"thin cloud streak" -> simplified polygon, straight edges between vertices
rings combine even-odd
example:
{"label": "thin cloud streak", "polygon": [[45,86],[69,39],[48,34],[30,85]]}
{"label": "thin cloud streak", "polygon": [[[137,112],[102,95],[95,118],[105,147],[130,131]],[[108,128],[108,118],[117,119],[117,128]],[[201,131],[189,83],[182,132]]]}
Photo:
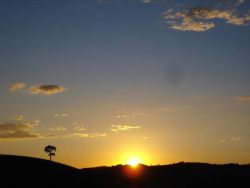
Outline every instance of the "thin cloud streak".
{"label": "thin cloud streak", "polygon": [[68,117],[68,114],[64,113],[57,113],[52,116],[56,118],[63,117]]}
{"label": "thin cloud streak", "polygon": [[250,102],[250,96],[238,96],[234,97],[235,100],[243,102]]}
{"label": "thin cloud streak", "polygon": [[75,133],[72,135],[82,138],[94,138],[105,137],[106,135],[106,133]]}
{"label": "thin cloud streak", "polygon": [[143,3],[151,3],[153,1],[151,0],[142,0]]}
{"label": "thin cloud streak", "polygon": [[65,127],[59,126],[54,128],[49,128],[49,130],[54,131],[66,131],[67,129]]}
{"label": "thin cloud streak", "polygon": [[88,130],[83,127],[83,126],[77,125],[79,126],[75,126],[74,129],[76,131],[85,131]]}
{"label": "thin cloud streak", "polygon": [[140,127],[142,126],[138,126],[124,125],[111,125],[112,128],[110,129],[112,132],[127,131],[138,129],[142,128]]}

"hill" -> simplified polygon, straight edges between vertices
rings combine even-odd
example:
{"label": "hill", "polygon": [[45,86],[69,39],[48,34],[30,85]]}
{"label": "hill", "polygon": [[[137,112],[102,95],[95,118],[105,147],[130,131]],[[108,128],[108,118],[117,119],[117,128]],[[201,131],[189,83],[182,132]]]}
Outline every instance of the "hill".
{"label": "hill", "polygon": [[94,187],[99,187],[103,184],[103,187],[143,187],[161,188],[165,187],[172,188],[184,188],[188,187],[193,188],[221,188],[250,187],[250,165],[246,165],[230,164],[220,165],[201,163],[182,163],[184,162],[175,164],[159,166],[149,166],[141,165],[138,171],[142,173],[133,172],[131,176],[131,167],[118,165],[119,166],[87,169],[83,169],[84,177],[83,175],[82,179],[86,184],[90,184]]}
{"label": "hill", "polygon": [[197,187],[201,188],[216,187],[220,188],[241,187],[250,187],[250,165],[227,164],[223,165],[218,165],[202,163],[184,163],[184,162],[175,164],[158,166],[151,166],[141,165],[135,168],[125,165],[120,165],[109,167],[103,167],[79,169],[74,168],[66,165],[37,158],[14,156],[4,155],[0,155],[0,165],[1,183],[0,187],[54,187],[73,187],[130,187],[134,188],[147,187],[159,187],[180,188],[188,187],[193,188]]}
{"label": "hill", "polygon": [[0,165],[1,183],[0,188],[9,187],[39,187],[70,187],[72,180],[74,176],[79,170],[75,168],[62,164],[43,159],[28,157],[19,156],[5,155],[0,155]]}

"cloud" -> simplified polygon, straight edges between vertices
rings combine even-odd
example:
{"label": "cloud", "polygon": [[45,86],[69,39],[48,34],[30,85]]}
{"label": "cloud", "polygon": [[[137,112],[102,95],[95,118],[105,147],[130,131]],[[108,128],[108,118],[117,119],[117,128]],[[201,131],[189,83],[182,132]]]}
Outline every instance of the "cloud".
{"label": "cloud", "polygon": [[105,137],[106,135],[106,133],[74,133],[74,137],[75,136],[82,138],[92,138]]}
{"label": "cloud", "polygon": [[23,115],[19,114],[18,114],[13,117],[11,119],[17,122],[23,123],[26,124],[31,127],[34,127],[40,124],[40,121],[38,120],[27,121]]}
{"label": "cloud", "polygon": [[72,125],[74,126],[73,130],[78,131],[85,131],[88,129],[85,128],[83,128],[85,127],[80,124],[76,122],[75,121]]}
{"label": "cloud", "polygon": [[250,102],[250,96],[236,96],[235,99],[239,101],[246,102]]}
{"label": "cloud", "polygon": [[224,143],[227,142],[227,139],[220,139],[219,141],[220,143]]}
{"label": "cloud", "polygon": [[202,6],[195,6],[190,8],[186,8],[179,10],[169,9],[163,13],[163,16],[169,26],[173,29],[185,31],[192,31],[201,32],[206,31],[216,26],[215,21],[219,19],[224,21],[226,23],[239,26],[242,25],[247,25],[249,22],[249,12],[244,15],[239,15],[236,7],[245,2],[242,0],[237,0],[230,4],[226,1],[228,6],[227,7],[225,2],[223,6],[217,7],[219,6],[214,6],[217,8],[213,8]]}
{"label": "cloud", "polygon": [[245,2],[245,0],[237,0],[235,4],[235,6],[237,6]]}
{"label": "cloud", "polygon": [[35,95],[51,95],[63,92],[65,91],[65,88],[63,86],[53,85],[34,85],[36,86],[31,86],[29,89],[29,93]]}
{"label": "cloud", "polygon": [[40,136],[41,135],[35,132],[35,127],[40,124],[40,122],[39,120],[27,121],[24,117],[23,115],[16,115],[12,118],[13,122],[9,122],[1,123],[0,126],[0,139],[20,139],[35,138],[39,138]]}
{"label": "cloud", "polygon": [[219,140],[220,143],[233,142],[238,142],[242,140],[242,137],[239,136],[237,137],[226,138]]}
{"label": "cloud", "polygon": [[41,138],[55,138],[59,137],[55,134],[48,134],[50,135],[46,135]]}
{"label": "cloud", "polygon": [[26,88],[26,84],[23,82],[17,82],[19,83],[15,83],[11,85],[10,84],[9,91],[11,92],[15,92],[19,90],[25,89]]}
{"label": "cloud", "polygon": [[18,121],[25,121],[25,117],[23,115],[19,114],[15,115],[12,119]]}
{"label": "cloud", "polygon": [[244,3],[246,1],[244,0],[220,0],[220,2],[222,2],[224,4],[228,5],[228,7],[236,7]]}
{"label": "cloud", "polygon": [[8,122],[0,124],[0,139],[16,139],[33,138],[38,138],[40,134],[34,133],[33,127],[31,124],[22,122],[14,122],[16,123],[11,122]]}
{"label": "cloud", "polygon": [[140,126],[123,125],[111,125],[112,128],[110,129],[112,132],[127,131],[133,130],[135,129],[139,129],[142,127]]}
{"label": "cloud", "polygon": [[54,128],[49,128],[49,130],[56,131],[66,131],[67,129],[65,127],[59,126]]}
{"label": "cloud", "polygon": [[116,115],[115,118],[122,119],[134,118],[143,117],[147,115],[148,114],[146,114],[142,112],[130,112],[125,108],[123,108],[121,114]]}
{"label": "cloud", "polygon": [[94,128],[92,131],[94,132],[87,131],[89,130],[85,128],[85,127],[80,124],[76,122],[75,121],[72,125],[74,126],[73,131],[73,133],[66,135],[63,136],[66,137],[73,137],[88,138],[94,138],[105,137],[106,135],[106,133],[101,133],[95,132]]}
{"label": "cloud", "polygon": [[153,1],[151,0],[142,0],[143,3],[151,3]]}
{"label": "cloud", "polygon": [[231,141],[236,142],[240,141],[241,139],[241,137],[233,137],[232,136]]}
{"label": "cloud", "polygon": [[86,131],[88,129],[86,129],[82,126],[78,125],[74,127],[74,130],[79,131]]}
{"label": "cloud", "polygon": [[9,90],[11,92],[15,92],[19,90],[23,90],[25,89],[29,94],[36,95],[51,95],[63,92],[65,91],[65,88],[63,86],[55,85],[37,85],[31,86],[27,89],[26,90],[27,86],[24,82],[20,82],[10,85]]}
{"label": "cloud", "polygon": [[192,107],[189,105],[183,105],[181,106],[172,106],[162,107],[161,110],[165,112],[175,112],[189,109]]}
{"label": "cloud", "polygon": [[57,113],[52,116],[56,118],[59,117],[68,117],[68,114],[64,113]]}

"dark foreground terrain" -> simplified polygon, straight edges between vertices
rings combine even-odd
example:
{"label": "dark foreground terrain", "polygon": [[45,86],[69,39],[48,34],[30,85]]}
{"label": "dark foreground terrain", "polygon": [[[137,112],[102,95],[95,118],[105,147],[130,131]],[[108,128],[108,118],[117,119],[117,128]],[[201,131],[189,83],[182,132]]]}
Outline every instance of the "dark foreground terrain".
{"label": "dark foreground terrain", "polygon": [[72,188],[77,187],[108,187],[113,188],[120,187],[145,188],[149,187],[184,188],[188,187],[193,188],[228,188],[232,187],[237,188],[246,187],[250,187],[250,165],[240,165],[234,164],[216,165],[201,163],[179,163],[170,165],[158,166],[149,166],[141,165],[135,169],[128,166],[124,166],[120,165],[111,167],[103,167],[83,169],[78,169],[58,163],[36,158],[4,155],[0,155],[0,187],[5,188],[18,187],[22,188],[31,187],[38,188],[42,187],[46,188],[51,187]]}

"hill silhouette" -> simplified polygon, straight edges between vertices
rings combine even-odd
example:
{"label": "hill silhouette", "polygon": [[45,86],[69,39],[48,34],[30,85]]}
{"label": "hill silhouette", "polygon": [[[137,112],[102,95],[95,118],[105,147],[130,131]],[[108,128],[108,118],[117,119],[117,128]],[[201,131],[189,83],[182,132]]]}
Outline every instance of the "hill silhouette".
{"label": "hill silhouette", "polygon": [[62,164],[43,159],[28,157],[19,156],[5,155],[0,155],[0,166],[1,182],[0,187],[59,187],[70,187],[72,180],[74,176],[79,170],[75,168]]}
{"label": "hill silhouette", "polygon": [[136,169],[126,165],[120,165],[109,167],[103,167],[79,169],[55,162],[36,158],[5,155],[0,155],[0,174],[1,179],[0,188],[11,187],[63,187],[130,187],[134,188],[161,187],[177,188],[192,187],[206,188],[211,187],[225,188],[236,187],[250,187],[250,165],[226,164],[220,165],[201,163],[185,163],[183,162],[169,165],[153,166],[139,165]]}

